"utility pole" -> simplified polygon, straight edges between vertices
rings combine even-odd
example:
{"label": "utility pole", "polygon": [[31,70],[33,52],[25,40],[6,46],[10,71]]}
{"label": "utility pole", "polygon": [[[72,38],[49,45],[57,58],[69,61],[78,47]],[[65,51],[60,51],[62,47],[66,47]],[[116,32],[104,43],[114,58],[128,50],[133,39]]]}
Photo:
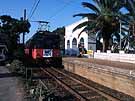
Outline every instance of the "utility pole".
{"label": "utility pole", "polygon": [[[27,20],[26,19],[26,9],[24,9],[24,12],[23,21]],[[23,32],[23,46],[25,42],[25,32]]]}

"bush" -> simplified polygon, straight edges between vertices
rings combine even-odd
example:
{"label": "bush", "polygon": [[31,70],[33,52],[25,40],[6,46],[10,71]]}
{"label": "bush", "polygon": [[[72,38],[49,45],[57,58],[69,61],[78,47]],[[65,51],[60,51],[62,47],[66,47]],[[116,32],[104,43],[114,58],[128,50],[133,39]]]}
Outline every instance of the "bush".
{"label": "bush", "polygon": [[24,67],[22,62],[18,60],[13,60],[9,68],[11,71],[12,72],[20,73],[24,73],[25,67]]}

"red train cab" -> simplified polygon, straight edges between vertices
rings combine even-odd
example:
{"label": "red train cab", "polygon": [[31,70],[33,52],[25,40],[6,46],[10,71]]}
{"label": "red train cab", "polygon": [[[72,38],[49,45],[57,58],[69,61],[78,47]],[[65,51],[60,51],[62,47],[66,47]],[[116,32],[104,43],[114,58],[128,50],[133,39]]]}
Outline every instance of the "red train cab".
{"label": "red train cab", "polygon": [[54,33],[43,31],[39,31],[41,32],[37,32],[29,42],[27,42],[27,48],[25,50],[25,54],[29,54],[34,61],[36,61],[35,63],[41,64],[45,66],[46,65],[61,67],[62,65],[62,58],[60,52],[60,36]]}

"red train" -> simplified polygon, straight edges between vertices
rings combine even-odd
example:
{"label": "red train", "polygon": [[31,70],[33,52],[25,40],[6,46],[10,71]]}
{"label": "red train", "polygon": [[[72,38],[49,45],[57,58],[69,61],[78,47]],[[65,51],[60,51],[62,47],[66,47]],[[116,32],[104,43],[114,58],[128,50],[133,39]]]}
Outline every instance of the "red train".
{"label": "red train", "polygon": [[46,31],[38,31],[26,44],[25,49],[25,53],[27,57],[31,57],[32,60],[34,64],[37,64],[41,66],[46,66],[61,67],[62,65],[62,58],[60,52],[60,36],[55,33],[50,32]]}

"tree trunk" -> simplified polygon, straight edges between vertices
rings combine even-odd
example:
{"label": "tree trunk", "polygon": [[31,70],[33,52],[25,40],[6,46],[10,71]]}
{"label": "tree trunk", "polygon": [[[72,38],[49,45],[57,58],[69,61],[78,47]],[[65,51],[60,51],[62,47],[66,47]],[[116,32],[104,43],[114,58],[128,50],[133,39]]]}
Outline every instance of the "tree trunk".
{"label": "tree trunk", "polygon": [[105,39],[103,39],[103,52],[106,52],[108,49],[109,44],[109,40]]}

